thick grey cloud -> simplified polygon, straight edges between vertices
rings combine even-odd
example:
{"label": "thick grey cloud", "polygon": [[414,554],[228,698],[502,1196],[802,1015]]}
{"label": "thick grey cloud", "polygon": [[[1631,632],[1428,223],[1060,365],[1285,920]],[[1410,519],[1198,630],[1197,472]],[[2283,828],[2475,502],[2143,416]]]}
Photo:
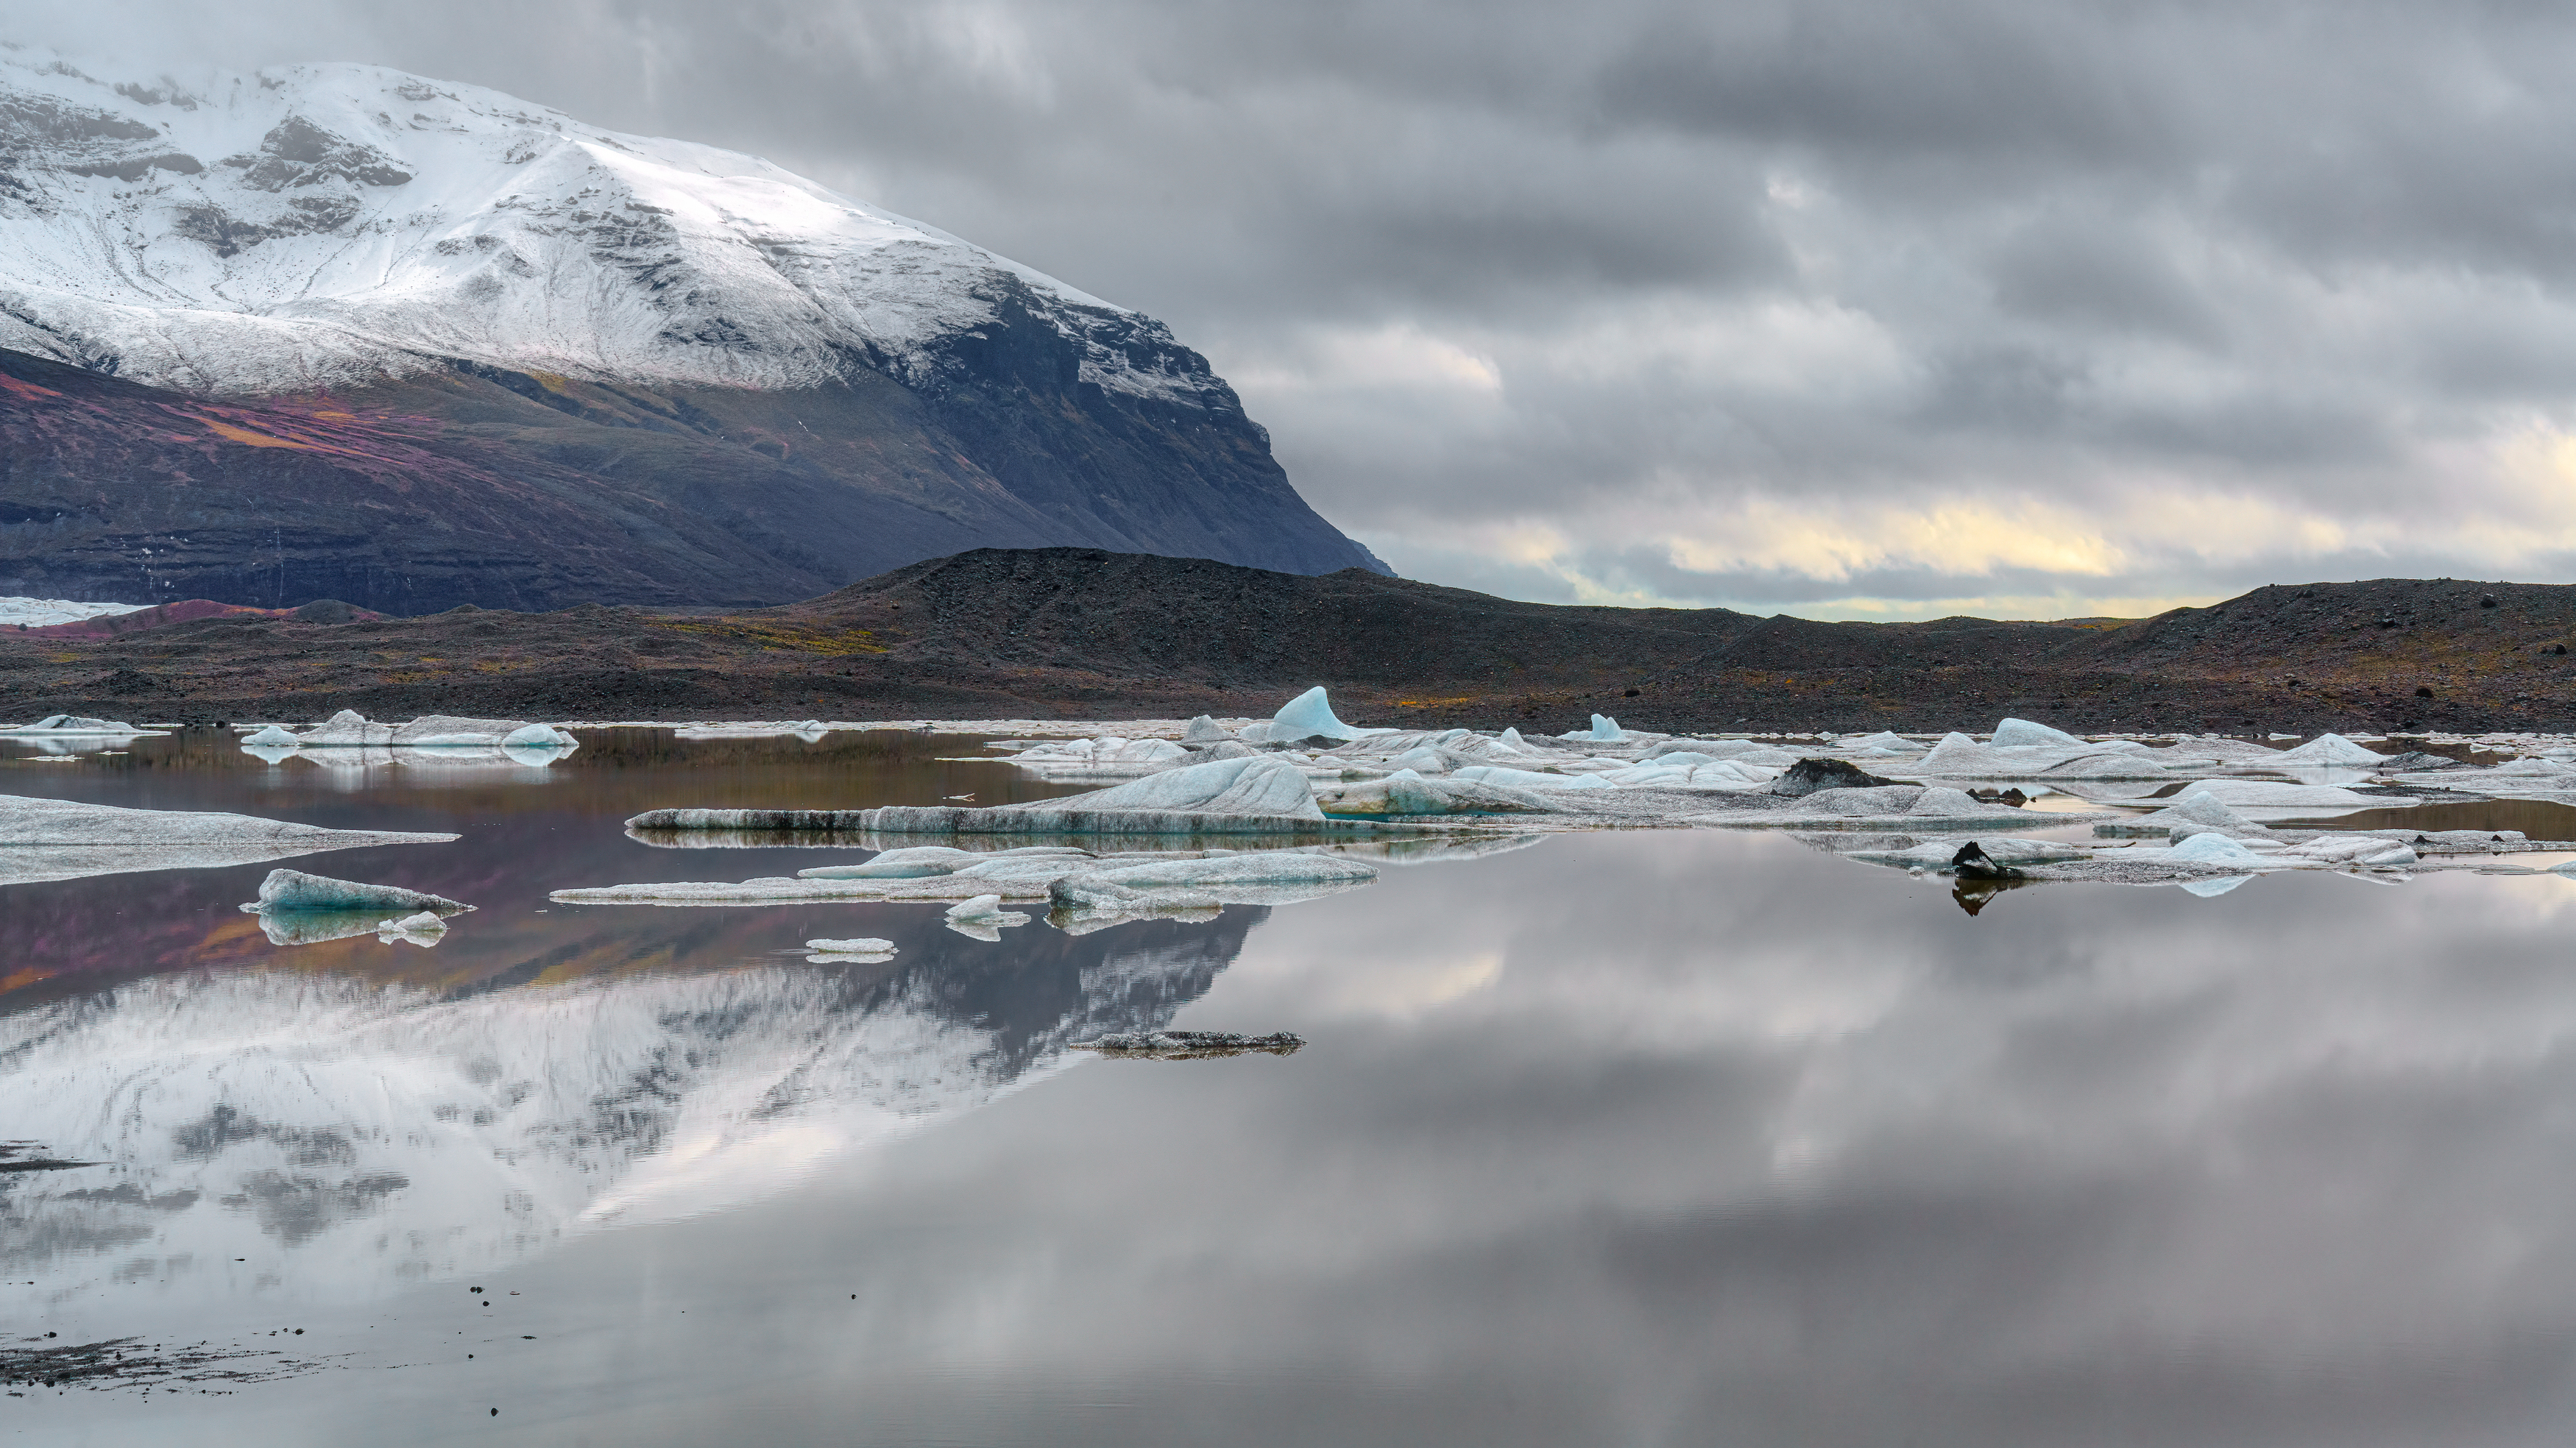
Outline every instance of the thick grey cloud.
{"label": "thick grey cloud", "polygon": [[1167,319],[1232,378],[1317,507],[1414,575],[1533,597],[1701,601],[1861,616],[2129,612],[2274,581],[2421,573],[2563,579],[2576,552],[2576,150],[2569,149],[2576,15],[2541,5],[1910,3],[1882,0],[1667,3],[1079,4],[614,0],[403,7],[273,0],[208,13],[176,5],[15,7],[8,33],[145,68],[355,58],[502,88],[609,125],[748,149]]}

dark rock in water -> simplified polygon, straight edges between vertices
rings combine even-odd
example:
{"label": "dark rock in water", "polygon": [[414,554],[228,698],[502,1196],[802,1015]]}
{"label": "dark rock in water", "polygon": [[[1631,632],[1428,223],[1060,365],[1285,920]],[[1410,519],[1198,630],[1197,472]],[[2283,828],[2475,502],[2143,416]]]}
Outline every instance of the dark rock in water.
{"label": "dark rock in water", "polygon": [[2028,802],[2029,796],[2017,788],[1979,788],[1966,791],[1972,798],[1982,801],[2018,807]]}
{"label": "dark rock in water", "polygon": [[2022,878],[2022,871],[1997,863],[1990,858],[1976,841],[1971,840],[1954,853],[1951,862],[1952,871],[1958,878],[1976,880],[2006,880]]}
{"label": "dark rock in water", "polygon": [[1893,785],[1899,782],[1870,774],[1847,761],[1821,758],[1800,759],[1762,791],[1776,796],[1800,797],[1825,789],[1852,787],[1876,787]]}
{"label": "dark rock in water", "polygon": [[33,1142],[0,1142],[0,1173],[13,1173],[60,1170],[99,1165],[95,1162],[27,1155],[39,1148]]}
{"label": "dark rock in water", "polygon": [[1305,1044],[1302,1038],[1284,1031],[1256,1037],[1224,1032],[1186,1031],[1116,1033],[1074,1045],[1073,1049],[1093,1050],[1108,1055],[1165,1059],[1198,1059],[1257,1052],[1281,1055],[1292,1054]]}
{"label": "dark rock in water", "polygon": [[2024,879],[1976,879],[1960,878],[1953,883],[1952,899],[1966,915],[1975,917],[1999,894],[2005,891],[2028,887],[2035,883]]}

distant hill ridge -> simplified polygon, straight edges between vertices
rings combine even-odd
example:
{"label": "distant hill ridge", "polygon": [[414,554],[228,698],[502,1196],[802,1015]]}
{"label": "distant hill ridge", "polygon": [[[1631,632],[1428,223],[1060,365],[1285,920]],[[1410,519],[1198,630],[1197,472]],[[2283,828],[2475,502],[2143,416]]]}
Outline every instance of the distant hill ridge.
{"label": "distant hill ridge", "polygon": [[557,718],[1099,717],[1271,712],[1290,692],[1324,682],[1357,723],[1574,728],[1596,710],[1646,729],[1984,729],[2009,714],[2083,731],[2576,728],[2575,586],[2399,580],[2269,587],[2222,604],[2118,624],[1947,619],[1914,624],[1826,623],[1715,610],[1628,609],[1528,604],[1356,570],[1307,577],[1192,559],[1055,548],[977,550],[908,566],[796,605],[745,611],[589,607],[538,615],[486,610],[333,625],[278,619],[186,621],[98,642],[0,638],[0,700],[14,709],[178,718],[316,717],[345,706],[388,717],[442,711]]}

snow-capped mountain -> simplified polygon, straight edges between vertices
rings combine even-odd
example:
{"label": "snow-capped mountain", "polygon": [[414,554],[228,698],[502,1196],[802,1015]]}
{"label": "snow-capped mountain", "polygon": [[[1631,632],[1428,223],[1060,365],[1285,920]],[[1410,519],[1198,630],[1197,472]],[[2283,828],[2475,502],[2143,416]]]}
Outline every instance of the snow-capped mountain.
{"label": "snow-capped mountain", "polygon": [[[215,447],[375,454],[343,424],[388,416],[453,423],[431,450],[505,476],[530,456],[577,472],[617,453],[619,487],[656,492],[667,471],[773,470],[840,483],[873,512],[850,530],[890,540],[879,554],[747,590],[775,602],[963,546],[1073,544],[1184,554],[1310,573],[1375,561],[1304,507],[1228,386],[1160,323],[925,225],[846,197],[762,160],[702,145],[614,133],[492,91],[358,65],[298,66],[183,83],[100,74],[56,57],[0,49],[0,419],[68,392],[6,353],[255,411],[214,418],[199,436]],[[13,492],[46,473],[173,476],[169,459],[94,451],[29,426],[0,430]],[[42,566],[10,574],[0,559],[0,591],[159,600],[163,595],[38,584]],[[641,429],[688,438],[687,457],[634,459],[613,433]],[[96,397],[126,414],[183,403],[137,390]],[[67,504],[9,496],[0,517]]]}
{"label": "snow-capped mountain", "polygon": [[1256,912],[1239,912],[1221,928],[1079,944],[1061,968],[1026,963],[1027,999],[955,1001],[956,971],[843,972],[797,964],[450,993],[279,969],[171,975],[0,1017],[0,1094],[10,1103],[6,1133],[103,1166],[0,1176],[0,1264],[57,1302],[147,1277],[165,1298],[365,1299],[423,1280],[504,1267],[600,1226],[667,1219],[751,1202],[789,1187],[813,1167],[921,1130],[1065,1068],[1067,1044],[1116,1031],[1160,1028],[1234,957]]}
{"label": "snow-capped mountain", "polygon": [[429,370],[457,358],[565,376],[779,388],[811,386],[860,365],[923,381],[941,365],[938,342],[996,321],[996,299],[1008,294],[1079,344],[1080,379],[1123,392],[1193,398],[1219,384],[1156,323],[925,225],[838,195],[762,160],[701,145],[613,133],[492,91],[358,65],[302,66],[222,79],[198,96],[171,84],[106,86],[61,63],[0,68],[0,108],[18,142],[0,180],[0,345],[168,387],[265,394]]}

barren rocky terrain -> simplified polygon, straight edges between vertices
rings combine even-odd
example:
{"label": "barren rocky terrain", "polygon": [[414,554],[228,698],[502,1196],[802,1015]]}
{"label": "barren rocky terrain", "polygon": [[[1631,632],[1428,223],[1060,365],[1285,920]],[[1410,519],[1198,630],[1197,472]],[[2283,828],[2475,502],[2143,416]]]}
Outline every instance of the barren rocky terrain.
{"label": "barren rocky terrain", "polygon": [[1715,610],[1638,610],[1525,604],[1351,569],[1315,578],[1190,559],[1058,548],[974,551],[902,568],[793,606],[717,612],[589,605],[543,614],[465,608],[422,617],[320,622],[343,612],[205,618],[88,637],[38,632],[0,636],[0,713],[74,711],[139,720],[311,719],[348,706],[383,718],[442,712],[564,719],[1078,717],[1270,712],[1292,691],[1325,682],[1348,718],[1371,724],[1577,726],[1596,710],[1648,729],[1966,729],[2018,714],[2077,730],[2564,729],[2576,726],[2576,587],[2412,579],[2268,587],[2224,603],[2135,621],[1824,623]]}

